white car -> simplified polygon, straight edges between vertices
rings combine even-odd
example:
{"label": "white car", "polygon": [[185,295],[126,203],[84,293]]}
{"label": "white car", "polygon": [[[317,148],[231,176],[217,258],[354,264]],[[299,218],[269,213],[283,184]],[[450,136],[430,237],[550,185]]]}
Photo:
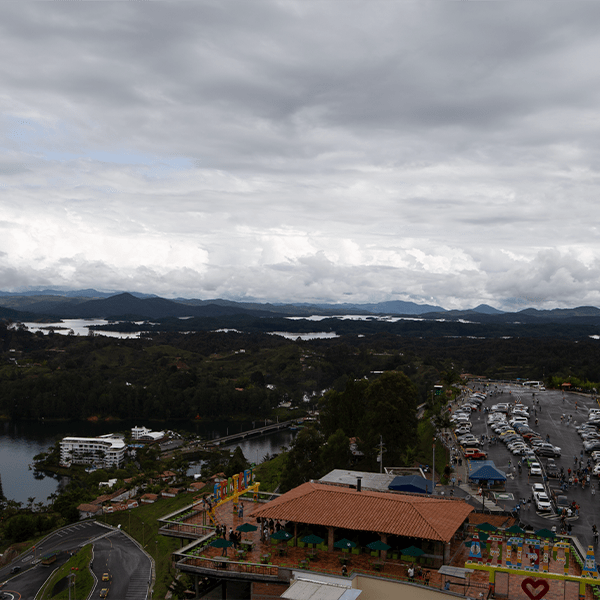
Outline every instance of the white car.
{"label": "white car", "polygon": [[530,466],[530,474],[533,475],[542,475],[542,471],[540,463],[536,462],[532,462]]}
{"label": "white car", "polygon": [[596,463],[592,470],[593,475],[600,476],[600,462]]}
{"label": "white car", "polygon": [[545,492],[535,492],[534,496],[537,508],[540,511],[549,511],[552,509],[550,501],[548,497]]}
{"label": "white car", "polygon": [[593,461],[599,462],[600,460],[600,451],[593,451],[591,455]]}
{"label": "white car", "polygon": [[534,483],[532,486],[532,493],[534,494],[540,492],[546,493],[545,492],[545,488],[543,484],[539,483]]}

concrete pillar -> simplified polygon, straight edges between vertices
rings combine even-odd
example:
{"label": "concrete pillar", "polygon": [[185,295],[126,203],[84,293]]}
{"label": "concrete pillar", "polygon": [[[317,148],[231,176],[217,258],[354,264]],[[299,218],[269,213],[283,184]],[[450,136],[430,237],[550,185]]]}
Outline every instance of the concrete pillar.
{"label": "concrete pillar", "polygon": [[194,583],[195,597],[196,599],[199,598],[199,577],[198,575],[194,575]]}
{"label": "concrete pillar", "polygon": [[334,528],[332,527],[328,527],[328,551],[333,553],[334,549]]}

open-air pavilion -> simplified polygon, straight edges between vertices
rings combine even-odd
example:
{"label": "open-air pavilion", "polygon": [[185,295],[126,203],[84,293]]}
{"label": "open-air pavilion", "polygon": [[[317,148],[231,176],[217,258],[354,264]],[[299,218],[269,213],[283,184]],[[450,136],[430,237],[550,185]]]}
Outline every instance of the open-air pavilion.
{"label": "open-air pavilion", "polygon": [[382,550],[381,555],[384,560],[394,555],[400,555],[403,548],[413,545],[422,549],[428,564],[438,566],[450,562],[450,542],[457,531],[462,527],[473,508],[462,500],[433,496],[365,491],[308,482],[269,502],[258,506],[251,512],[251,517],[282,522],[296,540],[310,533],[318,535],[324,539],[327,551],[334,552],[336,539],[347,538],[363,548],[377,539],[391,547],[389,551]]}

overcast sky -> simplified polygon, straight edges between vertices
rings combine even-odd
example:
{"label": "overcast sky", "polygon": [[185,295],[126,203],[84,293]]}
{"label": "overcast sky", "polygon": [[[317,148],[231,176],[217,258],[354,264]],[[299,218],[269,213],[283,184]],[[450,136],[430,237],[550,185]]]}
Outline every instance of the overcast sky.
{"label": "overcast sky", "polygon": [[506,310],[600,305],[600,248],[598,207],[600,199],[600,2],[297,1],[220,0],[185,2],[89,2],[4,3],[0,4],[0,290],[9,291],[40,288],[128,290],[174,297],[290,301],[368,302],[399,299],[463,309],[485,303]]}

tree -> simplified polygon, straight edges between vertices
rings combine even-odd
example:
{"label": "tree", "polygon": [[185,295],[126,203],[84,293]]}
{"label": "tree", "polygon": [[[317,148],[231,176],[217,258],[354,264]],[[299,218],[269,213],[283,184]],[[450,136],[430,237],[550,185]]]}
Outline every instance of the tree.
{"label": "tree", "polygon": [[329,437],[326,444],[322,447],[321,454],[321,460],[324,474],[335,469],[346,469],[349,465],[351,455],[349,445],[349,439],[344,433],[342,429],[339,429]]}
{"label": "tree", "polygon": [[414,446],[417,441],[417,417],[418,389],[404,373],[395,371],[385,373],[372,382],[366,380],[349,381],[344,392],[332,391],[325,395],[321,404],[321,423],[325,434],[330,436],[340,428],[347,437],[357,437],[367,462],[374,461],[378,451],[377,446],[382,435],[387,451],[387,460],[397,464],[402,460],[402,454],[407,446]]}
{"label": "tree", "polygon": [[282,492],[285,492],[307,481],[320,478],[323,473],[320,457],[321,447],[323,443],[323,437],[315,427],[309,426],[300,431],[293,443],[287,458],[280,486]]}
{"label": "tree", "polygon": [[240,446],[237,446],[227,465],[225,469],[225,473],[226,477],[230,477],[235,474],[242,472],[248,468],[249,464],[244,455],[242,450]]}

